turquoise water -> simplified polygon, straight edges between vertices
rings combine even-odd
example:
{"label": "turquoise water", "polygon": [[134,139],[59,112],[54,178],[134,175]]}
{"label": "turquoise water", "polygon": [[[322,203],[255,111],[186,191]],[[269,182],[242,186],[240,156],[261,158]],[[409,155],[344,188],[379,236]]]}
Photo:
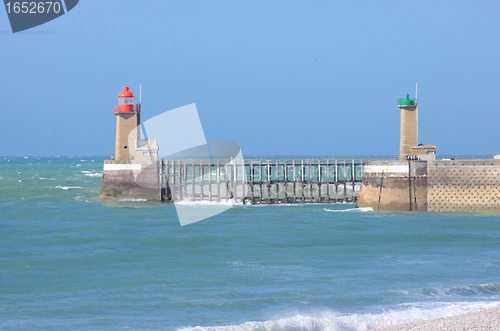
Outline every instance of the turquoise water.
{"label": "turquoise water", "polygon": [[[356,210],[352,204],[335,204],[284,206],[236,206],[213,218],[183,227],[179,225],[173,205],[138,201],[97,202],[104,158],[88,157],[2,158],[0,165],[0,328],[12,330],[59,330],[64,329],[101,330],[362,330],[367,328],[366,324],[331,327],[331,322],[340,318],[370,318],[374,320],[423,319],[457,314],[500,304],[500,215],[483,213],[380,213]],[[315,326],[306,323],[325,318],[329,323]]]}

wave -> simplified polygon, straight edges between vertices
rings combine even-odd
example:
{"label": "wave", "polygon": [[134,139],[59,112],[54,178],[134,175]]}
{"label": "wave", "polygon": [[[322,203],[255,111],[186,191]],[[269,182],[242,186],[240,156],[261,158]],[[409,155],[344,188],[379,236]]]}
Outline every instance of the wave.
{"label": "wave", "polygon": [[84,187],[77,187],[61,186],[57,186],[54,188],[59,188],[63,190],[76,189],[81,189]]}
{"label": "wave", "polygon": [[242,202],[238,200],[231,199],[227,200],[223,199],[219,202],[215,201],[192,201],[188,199],[180,201],[176,201],[175,204],[190,206],[234,206],[243,205],[243,202]]}
{"label": "wave", "polygon": [[399,291],[408,295],[417,295],[443,298],[444,299],[452,297],[460,297],[475,296],[492,298],[500,298],[500,284],[480,284],[482,285],[468,286],[455,286],[443,288],[423,288],[411,291]]}
{"label": "wave", "polygon": [[177,331],[296,331],[345,331],[362,330],[399,325],[403,325],[425,320],[461,315],[466,313],[500,306],[500,302],[443,302],[423,303],[417,302],[415,303],[400,304],[398,308],[387,310],[380,313],[356,314],[348,315],[333,311],[309,315],[298,314],[284,318],[260,322],[254,321],[248,322],[238,325],[216,326],[208,326],[204,327],[200,326],[178,328]]}
{"label": "wave", "polygon": [[321,203],[311,203],[307,202],[305,203],[280,203],[268,204],[264,203],[260,204],[261,203],[251,204],[245,204],[245,206],[260,207],[274,207],[272,206],[281,207],[296,207],[311,206],[332,205],[355,205],[355,203],[351,202],[332,202],[320,204]]}
{"label": "wave", "polygon": [[41,180],[55,180],[55,178],[41,178],[43,177],[39,178]]}
{"label": "wave", "polygon": [[375,210],[371,207],[359,207],[359,208],[341,209],[336,210],[324,208],[325,211],[330,212],[353,212],[351,211],[360,212],[372,212]]}
{"label": "wave", "polygon": [[82,174],[83,172],[85,176],[94,177],[102,177],[103,175],[103,173],[101,172],[90,171],[86,170],[82,170]]}
{"label": "wave", "polygon": [[147,199],[119,199],[121,200],[117,200],[120,201],[147,201]]}
{"label": "wave", "polygon": [[101,173],[88,173],[90,174],[85,174],[85,176],[94,177],[101,177],[104,175]]}

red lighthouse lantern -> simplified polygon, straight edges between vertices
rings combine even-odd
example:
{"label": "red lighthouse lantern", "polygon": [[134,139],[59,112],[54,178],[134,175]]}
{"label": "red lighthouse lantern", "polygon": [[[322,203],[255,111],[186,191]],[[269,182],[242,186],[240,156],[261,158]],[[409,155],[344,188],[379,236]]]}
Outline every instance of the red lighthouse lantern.
{"label": "red lighthouse lantern", "polygon": [[118,112],[134,112],[134,96],[132,92],[130,92],[128,87],[124,87],[118,97]]}

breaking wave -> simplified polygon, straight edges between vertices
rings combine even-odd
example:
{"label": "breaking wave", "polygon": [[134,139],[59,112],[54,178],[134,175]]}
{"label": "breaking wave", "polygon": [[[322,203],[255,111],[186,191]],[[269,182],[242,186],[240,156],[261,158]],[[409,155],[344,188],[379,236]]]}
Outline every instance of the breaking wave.
{"label": "breaking wave", "polygon": [[399,325],[403,325],[435,318],[440,318],[460,315],[466,313],[500,306],[500,302],[443,302],[423,303],[417,302],[415,303],[400,304],[397,308],[384,311],[380,313],[355,314],[347,315],[336,312],[327,312],[310,315],[297,314],[288,317],[260,322],[256,321],[247,322],[239,325],[217,326],[200,326],[179,328],[178,331],[296,331],[345,331],[364,330]]}
{"label": "breaking wave", "polygon": [[338,210],[324,208],[325,211],[330,212],[368,212],[372,212],[375,210],[371,207],[361,207],[359,208],[341,209],[336,209]]}
{"label": "breaking wave", "polygon": [[63,190],[76,189],[81,189],[84,187],[80,187],[76,186],[78,187],[62,186],[57,186],[54,188],[58,188]]}

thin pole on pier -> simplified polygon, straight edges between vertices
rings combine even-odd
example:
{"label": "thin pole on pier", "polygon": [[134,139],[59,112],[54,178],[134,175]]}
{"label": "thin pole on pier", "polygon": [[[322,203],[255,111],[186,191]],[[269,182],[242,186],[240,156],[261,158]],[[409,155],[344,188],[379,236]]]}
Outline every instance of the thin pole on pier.
{"label": "thin pole on pier", "polygon": [[304,169],[304,164],[302,159],[301,161],[301,202],[304,203],[305,201],[305,196],[304,176],[305,178]]}
{"label": "thin pole on pier", "polygon": [[410,213],[412,210],[412,201],[411,184],[411,160],[408,160],[409,170],[408,178],[409,192],[409,207]]}
{"label": "thin pole on pier", "polygon": [[318,166],[317,164],[318,174],[318,193],[319,199],[317,200],[321,203],[323,202],[322,195],[322,171],[321,173],[322,168],[321,164],[321,160],[318,160]]}
{"label": "thin pole on pier", "polygon": [[312,164],[314,163],[311,159],[309,162],[309,198],[310,203],[312,203],[313,197],[313,185],[312,176],[313,178],[312,170],[314,165]]}
{"label": "thin pole on pier", "polygon": [[204,187],[205,183],[204,178],[204,169],[203,160],[200,160],[200,201],[203,201],[204,199]]}
{"label": "thin pole on pier", "polygon": [[212,169],[211,160],[208,161],[209,179],[209,201],[212,201]]}
{"label": "thin pole on pier", "polygon": [[228,172],[228,168],[227,163],[224,164],[225,174],[225,185],[226,197],[226,201],[229,201],[229,187],[228,176],[230,172]]}
{"label": "thin pole on pier", "polygon": [[382,173],[380,187],[379,195],[378,204],[377,211],[379,211],[380,207],[381,198],[383,183],[384,170],[382,170]]}
{"label": "thin pole on pier", "polygon": [[254,184],[253,186],[254,180],[254,171],[253,160],[250,160],[250,179],[251,197],[251,202],[253,205],[254,201]]}
{"label": "thin pole on pier", "polygon": [[177,184],[179,195],[179,199],[181,202],[183,198],[182,185],[183,185],[182,180],[182,172],[181,163],[179,162],[178,161],[177,170],[178,186]]}
{"label": "thin pole on pier", "polygon": [[344,175],[343,182],[344,186],[343,195],[344,195],[343,202],[345,203],[347,199],[347,195],[346,188],[347,187],[346,182],[346,162],[344,159],[343,166],[343,171]]}
{"label": "thin pole on pier", "polygon": [[[181,177],[182,179],[180,185],[181,195],[181,199],[184,199],[184,196],[187,195],[187,191],[186,176],[186,166],[185,162],[182,162],[182,172]],[[179,171],[181,168],[179,164],[179,166]]]}
{"label": "thin pole on pier", "polygon": [[163,162],[160,160],[158,160],[157,163],[158,170],[158,174],[159,194],[159,199],[160,201],[164,201],[162,192],[163,186],[162,180],[163,178]]}
{"label": "thin pole on pier", "polygon": [[354,203],[355,199],[355,163],[353,159],[352,161],[351,173],[352,181],[352,200]]}
{"label": "thin pole on pier", "polygon": [[171,176],[171,182],[173,190],[172,196],[172,200],[177,201],[178,197],[177,195],[178,195],[176,184],[175,171],[175,161],[172,161],[171,166],[172,172],[170,176]]}
{"label": "thin pole on pier", "polygon": [[231,195],[232,197],[236,202],[237,198],[237,164],[236,160],[233,159],[232,164],[232,176],[233,176],[232,180],[233,184],[231,188]]}
{"label": "thin pole on pier", "polygon": [[330,200],[330,180],[329,175],[330,173],[329,160],[326,161],[327,177],[327,201],[329,204]]}
{"label": "thin pole on pier", "polygon": [[279,203],[280,201],[280,179],[279,166],[279,162],[280,161],[276,160],[275,171],[275,176],[276,182],[275,180],[276,190],[276,203]]}
{"label": "thin pole on pier", "polygon": [[271,202],[271,171],[270,162],[271,161],[267,160],[267,192],[268,196],[267,196],[269,205]]}
{"label": "thin pole on pier", "polygon": [[192,164],[192,201],[195,201],[195,161],[193,161]]}
{"label": "thin pole on pier", "polygon": [[335,189],[335,201],[337,204],[338,200],[338,164],[336,159],[335,162],[335,183],[334,181]]}
{"label": "thin pole on pier", "polygon": [[295,160],[292,161],[293,173],[293,203],[296,203],[296,173]]}
{"label": "thin pole on pier", "polygon": [[176,166],[175,161],[172,161],[172,178],[173,186],[175,190],[174,200],[177,201],[179,197],[178,196],[178,189],[176,181]]}
{"label": "thin pole on pier", "polygon": [[418,211],[417,203],[416,188],[416,182],[417,178],[414,178],[413,181],[414,198],[414,203],[415,211]]}
{"label": "thin pole on pier", "polygon": [[284,172],[284,185],[283,183],[284,189],[284,202],[287,203],[288,203],[288,164],[287,160],[284,160],[283,170]]}
{"label": "thin pole on pier", "polygon": [[259,183],[260,187],[259,192],[259,199],[260,197],[259,203],[262,203],[263,197],[262,192],[263,182],[262,173],[262,169],[261,160],[259,160],[259,176],[260,174]]}
{"label": "thin pole on pier", "polygon": [[[312,193],[313,189],[313,184],[314,186],[313,182],[312,171],[311,172],[311,196],[317,200],[314,196],[313,191]],[[317,165],[311,164],[310,169],[311,167],[311,171],[314,167],[315,168],[317,169]],[[318,179],[319,179],[319,174],[317,175]],[[318,183],[318,187],[319,189],[319,185]],[[317,191],[320,192],[320,191],[321,190]],[[319,159],[318,162],[319,164]]]}
{"label": "thin pole on pier", "polygon": [[220,169],[219,160],[217,160],[216,168],[216,172],[217,188],[217,201],[220,202],[221,200],[220,182]]}

